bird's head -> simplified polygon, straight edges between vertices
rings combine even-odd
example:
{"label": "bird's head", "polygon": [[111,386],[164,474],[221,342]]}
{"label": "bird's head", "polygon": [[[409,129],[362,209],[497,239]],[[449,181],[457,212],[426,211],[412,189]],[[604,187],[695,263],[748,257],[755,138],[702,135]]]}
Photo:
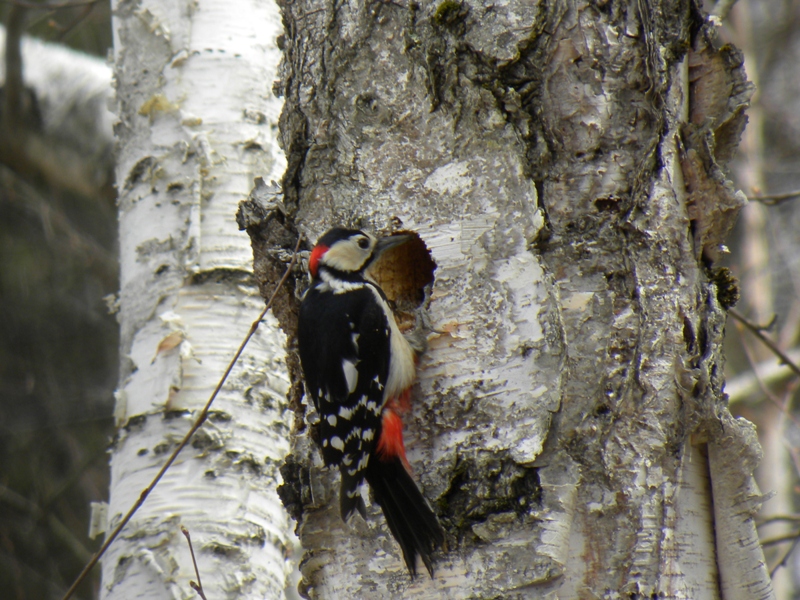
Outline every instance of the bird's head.
{"label": "bird's head", "polygon": [[385,237],[377,239],[371,235],[360,230],[333,228],[320,237],[311,254],[309,261],[309,270],[312,276],[316,278],[321,267],[344,274],[354,274],[363,272],[382,252],[405,242],[411,237],[407,235],[398,235]]}

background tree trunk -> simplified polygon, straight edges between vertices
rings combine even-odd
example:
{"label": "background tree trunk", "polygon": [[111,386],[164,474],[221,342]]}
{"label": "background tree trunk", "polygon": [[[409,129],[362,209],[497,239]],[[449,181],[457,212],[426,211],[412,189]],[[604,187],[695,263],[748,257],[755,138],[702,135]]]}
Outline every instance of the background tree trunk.
{"label": "background tree trunk", "polygon": [[[118,2],[114,14],[115,61],[119,151],[118,168],[122,268],[120,306],[122,364],[116,411],[119,430],[113,446],[110,527],[126,512],[191,425],[262,306],[249,269],[250,252],[247,238],[235,230],[234,215],[237,202],[249,193],[254,177],[280,173],[285,167],[274,134],[280,104],[270,93],[278,61],[279,14],[273,3],[238,2],[234,11],[228,2],[202,0],[198,2]],[[278,597],[285,591],[286,555],[291,543],[288,520],[275,493],[277,468],[288,448],[286,398],[288,380],[283,356],[285,339],[269,317],[253,339],[214,404],[210,417],[103,559],[103,598],[171,598],[193,594],[188,581],[196,579],[181,524],[190,531],[207,597]]]}
{"label": "background tree trunk", "polygon": [[[0,18],[10,29],[0,26],[0,295],[0,461],[2,473],[0,491],[0,589],[5,597],[59,599],[96,549],[89,537],[89,502],[105,499],[108,487],[106,450],[111,430],[111,406],[118,373],[118,326],[102,298],[118,289],[116,242],[116,208],[114,203],[113,114],[109,111],[112,71],[103,60],[27,36],[25,24],[36,21],[33,10],[20,20],[18,4],[0,6]],[[100,577],[89,577],[76,593],[82,598],[92,597]]]}
{"label": "background tree trunk", "polygon": [[[800,190],[800,77],[797,72],[800,67],[800,3],[776,1],[756,2],[741,0],[734,5],[722,33],[744,52],[748,78],[759,87],[748,114],[749,121],[734,168],[735,182],[754,199]],[[797,374],[785,363],[779,360],[739,322],[728,329],[728,391],[733,409],[756,423],[765,455],[756,474],[761,489],[774,494],[760,514],[759,532],[778,598],[797,597],[800,589],[800,554],[797,550],[800,468],[800,449],[798,445]],[[794,193],[770,206],[769,201],[749,203],[743,211],[732,244],[731,268],[742,282],[742,301],[737,307],[738,312],[757,324],[772,323],[767,335],[794,360],[795,365],[800,364],[800,237],[799,194]],[[756,385],[741,385],[749,380]]]}
{"label": "background tree trunk", "polygon": [[[22,114],[8,115],[14,122],[0,122],[0,159],[30,181],[79,196],[111,200],[113,196],[113,115],[108,109],[111,74],[109,67],[97,59],[55,44],[49,44],[23,35],[21,22],[19,30],[12,33],[18,46],[19,61],[10,61],[24,78],[9,85],[5,82],[8,59],[5,50],[8,41],[5,28],[0,25],[0,79],[3,89],[2,103],[6,106],[9,95],[18,97],[17,103]],[[8,111],[5,107],[2,113],[5,119]]]}
{"label": "background tree trunk", "polygon": [[[340,522],[335,499],[337,476],[325,470],[303,424],[296,357],[288,357],[298,418],[292,456],[284,469],[283,500],[297,519],[306,557],[302,565],[304,592],[313,597],[563,597],[768,598],[773,596],[752,519],[761,499],[751,479],[760,453],[751,425],[731,417],[723,395],[721,341],[727,308],[737,295],[735,283],[714,265],[743,200],[720,170],[733,153],[744,125],[743,110],[751,94],[737,51],[717,45],[714,31],[693,2],[522,2],[488,6],[472,2],[331,4],[312,0],[282,4],[287,33],[282,82],[286,99],[281,133],[288,160],[284,188],[287,217],[251,229],[262,291],[280,270],[268,251],[289,246],[296,230],[312,239],[334,224],[410,229],[420,233],[438,266],[428,315],[435,331],[423,363],[406,436],[415,473],[442,518],[450,540],[434,579],[409,580],[396,547],[374,506],[369,521]],[[296,304],[288,293],[276,316],[293,336]]]}

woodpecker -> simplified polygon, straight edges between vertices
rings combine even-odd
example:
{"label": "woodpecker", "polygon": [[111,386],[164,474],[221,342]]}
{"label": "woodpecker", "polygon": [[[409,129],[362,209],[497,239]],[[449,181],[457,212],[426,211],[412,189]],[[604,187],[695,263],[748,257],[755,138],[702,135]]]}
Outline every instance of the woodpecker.
{"label": "woodpecker", "polygon": [[435,515],[410,474],[403,441],[402,413],[409,408],[411,387],[416,375],[415,353],[399,330],[393,313],[381,288],[365,274],[365,270],[384,251],[407,241],[411,236],[399,235],[378,239],[360,230],[333,228],[320,238],[309,257],[311,284],[301,301],[298,332],[299,352],[307,390],[320,417],[319,434],[322,456],[326,465],[339,467],[341,478],[339,497],[341,517],[346,522],[357,509],[363,517],[367,517],[360,487],[365,479],[385,517],[390,530],[400,546],[410,574],[415,578],[417,554],[421,557],[432,578],[433,570],[431,555],[444,542],[444,533]]}

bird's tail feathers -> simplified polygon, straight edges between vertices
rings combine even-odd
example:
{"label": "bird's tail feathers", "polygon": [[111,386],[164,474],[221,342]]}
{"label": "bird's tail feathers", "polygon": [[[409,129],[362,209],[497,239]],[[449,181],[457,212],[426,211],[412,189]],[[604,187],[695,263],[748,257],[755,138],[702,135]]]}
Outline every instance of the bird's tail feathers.
{"label": "bird's tail feathers", "polygon": [[357,476],[352,476],[347,473],[344,466],[340,470],[342,480],[339,493],[340,501],[340,512],[342,520],[347,522],[356,510],[360,513],[362,517],[366,520],[366,511],[364,502],[361,493],[361,485],[364,478],[362,473]]}
{"label": "bird's tail feathers", "polygon": [[374,455],[366,468],[366,477],[376,501],[380,505],[392,534],[399,543],[407,566],[413,578],[416,574],[416,556],[420,556],[430,575],[433,576],[432,553],[444,543],[444,533],[435,514],[405,467],[399,456],[387,457],[381,459]]}

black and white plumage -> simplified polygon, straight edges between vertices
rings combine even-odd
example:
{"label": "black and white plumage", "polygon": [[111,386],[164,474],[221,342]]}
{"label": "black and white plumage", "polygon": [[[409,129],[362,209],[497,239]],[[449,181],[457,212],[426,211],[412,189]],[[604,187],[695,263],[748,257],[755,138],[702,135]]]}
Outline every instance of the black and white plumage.
{"label": "black and white plumage", "polygon": [[407,236],[394,236],[377,240],[363,231],[337,228],[329,231],[320,238],[310,257],[309,266],[312,282],[301,303],[298,335],[300,356],[307,390],[320,416],[320,435],[322,456],[326,464],[338,466],[341,474],[340,507],[342,518],[346,520],[357,510],[366,517],[360,489],[364,479],[368,482],[394,536],[398,541],[412,577],[416,572],[416,556],[420,555],[432,576],[432,552],[443,543],[444,535],[436,517],[409,474],[403,445],[401,416],[415,378],[415,359],[413,351],[398,329],[394,316],[381,289],[363,273],[381,252],[407,240]]}

